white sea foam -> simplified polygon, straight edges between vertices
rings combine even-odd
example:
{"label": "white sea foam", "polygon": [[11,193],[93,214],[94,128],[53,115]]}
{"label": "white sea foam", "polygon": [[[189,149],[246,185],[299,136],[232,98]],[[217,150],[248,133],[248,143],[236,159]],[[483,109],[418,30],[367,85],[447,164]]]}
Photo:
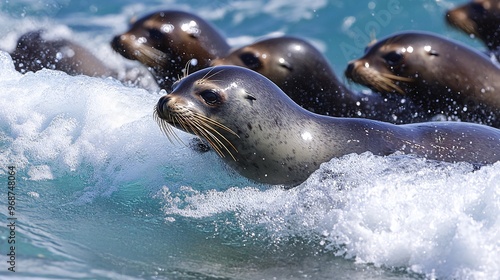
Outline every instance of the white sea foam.
{"label": "white sea foam", "polygon": [[[45,70],[21,75],[14,70],[10,55],[0,51],[0,142],[2,149],[0,153],[0,165],[14,164],[19,168],[26,171],[28,178],[33,181],[58,179],[62,176],[86,176],[96,182],[95,186],[87,191],[89,198],[112,193],[122,182],[139,182],[159,187],[166,181],[181,184],[196,184],[197,179],[191,173],[204,174],[206,170],[214,170],[205,175],[214,185],[225,180],[216,176],[217,167],[229,174],[226,167],[218,163],[217,157],[213,153],[200,154],[179,143],[171,144],[159,129],[152,116],[153,108],[160,95],[151,93],[143,89],[127,87],[115,80],[85,77],[81,76],[73,77],[58,71]],[[191,135],[178,131],[180,138],[188,145],[193,138]]]}
{"label": "white sea foam", "polygon": [[[165,213],[170,220],[179,216],[197,218],[211,217],[222,213],[235,215],[250,237],[256,231],[264,229],[269,239],[274,240],[297,236],[312,240],[317,240],[317,244],[337,255],[355,259],[358,263],[369,263],[383,267],[405,269],[409,272],[425,274],[428,278],[495,279],[500,278],[500,217],[500,163],[475,171],[472,165],[442,163],[404,156],[379,157],[368,154],[352,155],[326,163],[302,185],[289,191],[278,188],[263,190],[249,188],[202,192],[187,188],[176,192],[164,189]],[[179,192],[185,198],[179,201]]]}

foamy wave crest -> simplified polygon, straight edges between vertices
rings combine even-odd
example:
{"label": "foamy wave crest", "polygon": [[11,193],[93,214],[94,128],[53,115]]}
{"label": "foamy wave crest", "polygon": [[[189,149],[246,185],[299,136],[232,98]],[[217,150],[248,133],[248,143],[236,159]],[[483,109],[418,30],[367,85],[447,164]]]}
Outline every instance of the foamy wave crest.
{"label": "foamy wave crest", "polygon": [[[400,155],[381,157],[367,153],[362,155],[349,155],[326,163],[302,185],[287,191],[278,187],[267,189],[250,188],[204,191],[198,191],[188,187],[175,190],[167,189],[163,190],[167,220],[172,221],[177,218],[214,219],[222,217],[218,229],[233,224],[241,230],[245,240],[266,240],[270,242],[300,238],[314,242],[321,248],[336,255],[354,259],[358,262],[393,269],[402,269],[409,272],[423,274],[431,278],[469,278],[480,279],[500,276],[500,265],[497,261],[500,257],[500,198],[500,163],[474,171],[473,165],[462,163],[454,164],[437,162]],[[232,236],[238,242],[244,242],[236,236]]]}
{"label": "foamy wave crest", "polygon": [[[96,196],[109,195],[122,186],[135,184],[158,189],[167,182],[171,185],[184,184],[214,187],[226,180],[233,180],[232,172],[219,162],[217,156],[212,153],[200,154],[187,146],[169,143],[158,127],[152,116],[153,108],[160,96],[143,89],[128,87],[113,79],[104,79],[79,76],[73,77],[58,71],[46,70],[21,75],[15,71],[10,56],[0,51],[0,145],[0,165],[5,166],[13,164],[31,181],[56,180],[66,176],[82,179],[86,188],[80,199],[90,201]],[[178,130],[179,137],[188,145],[194,137]],[[240,182],[248,182],[245,178]]]}

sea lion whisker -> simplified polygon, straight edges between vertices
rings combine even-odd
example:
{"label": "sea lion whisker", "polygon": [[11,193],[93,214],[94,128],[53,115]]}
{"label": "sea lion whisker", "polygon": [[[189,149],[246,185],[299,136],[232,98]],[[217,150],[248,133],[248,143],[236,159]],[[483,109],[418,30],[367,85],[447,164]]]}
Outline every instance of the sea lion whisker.
{"label": "sea lion whisker", "polygon": [[174,139],[180,143],[185,144],[182,140],[177,134],[171,125],[167,122],[159,117],[157,110],[157,108],[156,107],[153,114],[155,120],[159,126],[161,131],[166,135],[169,141],[173,144],[174,144],[173,138]]}
{"label": "sea lion whisker", "polygon": [[183,130],[188,131],[186,132],[192,131],[194,132],[192,128],[191,121],[186,117],[182,115],[177,115],[173,117],[173,124],[177,123],[178,125],[182,127]]}
{"label": "sea lion whisker", "polygon": [[187,132],[191,132],[199,138],[205,139],[212,148],[220,157],[224,157],[222,151],[216,143],[221,141],[206,131],[203,127],[197,120],[196,118],[192,119],[193,118],[188,118],[184,116],[179,116],[177,119],[177,123]]}
{"label": "sea lion whisker", "polygon": [[200,82],[204,82],[207,78],[207,76],[211,74],[211,73],[214,69],[215,68],[210,68],[208,72],[202,77],[200,78]]}
{"label": "sea lion whisker", "polygon": [[195,135],[198,137],[202,138],[206,138],[204,136],[199,133],[200,132],[198,128],[193,120],[185,116],[179,116],[177,120],[177,123],[181,126],[184,131],[193,133]]}
{"label": "sea lion whisker", "polygon": [[200,134],[199,138],[200,137],[204,138],[217,153],[221,158],[225,157],[224,153],[223,153],[221,148],[225,148],[224,144],[214,135],[202,127],[198,124],[196,126],[197,130],[197,134]]}
{"label": "sea lion whisker", "polygon": [[137,58],[140,62],[149,66],[156,65],[161,64],[159,65],[163,65],[167,62],[168,56],[167,54],[157,49],[142,46],[142,47],[137,48],[137,54],[138,54]]}
{"label": "sea lion whisker", "polygon": [[218,127],[238,137],[239,137],[237,133],[236,133],[231,129],[217,121],[214,120],[201,114],[195,113],[196,117],[204,121],[205,122],[209,123]]}
{"label": "sea lion whisker", "polygon": [[168,137],[170,141],[173,143],[175,141],[171,140],[170,140],[171,136],[170,138],[168,135],[170,135],[178,142],[184,145],[186,145],[185,144],[175,131],[173,127],[169,124],[165,122],[163,124],[162,122],[162,127],[165,132],[167,132],[167,138]]}
{"label": "sea lion whisker", "polygon": [[394,80],[406,82],[413,82],[414,80],[415,79],[411,78],[399,76],[393,74],[387,73],[383,73],[382,71],[381,75],[392,80]]}
{"label": "sea lion whisker", "polygon": [[356,72],[353,80],[361,83],[368,86],[373,89],[380,92],[388,92],[395,91],[401,94],[404,94],[404,91],[389,78],[394,75],[387,74],[389,75],[389,77],[373,70],[369,68],[362,68],[359,74]]}
{"label": "sea lion whisker", "polygon": [[213,133],[209,132],[210,134],[214,136],[217,140],[231,156],[234,160],[235,159],[231,152],[224,143],[221,142],[217,136],[218,135],[220,137],[231,146],[234,150],[234,151],[238,152],[238,151],[234,145],[223,135],[215,128],[217,127],[226,131],[238,137],[239,139],[239,135],[238,135],[233,131],[227,127],[218,122],[204,116],[200,115],[201,116],[198,116],[201,123],[200,123],[203,127],[204,128],[212,131],[216,133],[217,135],[213,135]]}
{"label": "sea lion whisker", "polygon": [[[190,115],[192,116],[177,115],[179,116],[175,116],[176,121],[179,126],[181,126],[184,131],[194,133],[197,137],[204,138],[212,145],[212,141],[203,131],[200,127],[199,123],[196,117],[197,116]],[[214,149],[216,149],[215,146]]]}
{"label": "sea lion whisker", "polygon": [[203,122],[199,122],[199,121],[195,119],[191,119],[193,120],[190,120],[190,130],[197,136],[206,140],[209,144],[216,152],[220,157],[224,157],[224,154],[222,152],[221,147],[225,147],[223,143],[214,135],[211,133],[205,128],[204,127]]}
{"label": "sea lion whisker", "polygon": [[164,122],[162,123],[164,127],[178,142],[186,146],[186,145],[182,140],[177,134],[174,129],[176,121],[178,124],[179,122],[176,116],[171,116],[172,124],[172,125],[167,122]]}
{"label": "sea lion whisker", "polygon": [[405,93],[402,89],[391,80],[389,78],[381,77],[379,81],[379,84],[384,86],[384,90],[388,91],[392,91],[393,90],[399,93],[404,95]]}
{"label": "sea lion whisker", "polygon": [[391,92],[393,88],[392,89],[393,84],[390,80],[381,76],[368,76],[362,75],[364,76],[360,76],[360,80],[363,84],[368,85],[372,88],[379,92],[385,92],[383,91]]}
{"label": "sea lion whisker", "polygon": [[[232,143],[223,135],[215,128],[210,125],[215,123],[205,122],[207,121],[201,118],[200,118],[201,119],[195,119],[193,123],[195,125],[196,125],[200,132],[201,132],[206,136],[207,140],[208,141],[215,144],[219,144],[217,146],[224,148],[234,160],[236,160],[232,153],[227,146],[222,140],[223,140],[229,144],[237,153],[238,151]],[[224,157],[225,156],[221,153],[218,154],[222,157]],[[209,141],[208,137],[209,138],[215,141]],[[229,132],[234,133],[230,129]],[[219,125],[217,125],[217,127],[222,127]],[[225,129],[226,131],[226,128],[222,128]]]}
{"label": "sea lion whisker", "polygon": [[402,77],[387,73],[380,73],[379,77],[378,82],[385,85],[386,86],[385,90],[390,91],[390,90],[394,90],[399,93],[401,94],[405,94],[405,91],[398,86],[395,82],[396,81],[411,82],[413,82],[413,79],[404,77]]}
{"label": "sea lion whisker", "polygon": [[[220,70],[214,73],[211,72],[215,69],[213,68],[209,70],[200,80],[202,82],[207,81],[205,80],[211,79],[216,75],[217,75],[223,72],[223,70]],[[212,80],[215,81],[217,80]]]}
{"label": "sea lion whisker", "polygon": [[[174,142],[171,138],[175,139],[178,142],[184,145],[186,145],[174,130],[172,126],[167,123],[162,123],[161,127],[164,132],[166,132],[167,137],[171,143],[175,143]],[[168,136],[171,135],[172,137]]]}
{"label": "sea lion whisker", "polygon": [[481,36],[477,31],[479,28],[476,22],[472,21],[466,21],[464,25],[463,26],[467,33],[474,34],[474,35],[479,37]]}
{"label": "sea lion whisker", "polygon": [[[189,69],[192,64],[191,61],[194,59],[189,59],[191,60],[187,61],[184,67],[181,72],[177,74],[177,82],[179,82],[183,79],[187,77],[190,73],[189,74],[190,69]],[[181,75],[182,73],[182,77]]]}
{"label": "sea lion whisker", "polygon": [[374,86],[375,89],[380,92],[390,92],[394,90],[396,90],[399,94],[399,88],[395,85],[390,82],[387,81],[382,79],[379,79]]}
{"label": "sea lion whisker", "polygon": [[454,26],[464,31],[469,34],[473,34],[476,36],[480,36],[476,30],[478,30],[478,27],[476,22],[470,19],[468,19],[466,20],[455,21],[449,22],[449,23]]}
{"label": "sea lion whisker", "polygon": [[214,73],[208,77],[207,78],[207,79],[211,79],[213,81],[220,81],[222,80],[218,80],[212,79],[213,77],[223,72],[225,70],[219,70],[218,72]]}
{"label": "sea lion whisker", "polygon": [[390,92],[392,88],[391,88],[390,84],[385,83],[387,82],[380,81],[373,86],[375,87],[377,91],[382,92],[386,91],[389,92]]}
{"label": "sea lion whisker", "polygon": [[[204,128],[209,129],[206,131],[210,133],[210,134],[215,136],[217,140],[221,143],[226,151],[236,160],[225,144],[224,145],[217,136],[218,135],[219,136],[226,142],[228,143],[235,152],[239,152],[238,151],[234,145],[223,135],[217,129],[213,127],[208,123],[202,122]],[[217,135],[215,135],[211,132],[209,131],[212,131],[216,133]],[[235,133],[231,131],[230,131],[228,132]]]}
{"label": "sea lion whisker", "polygon": [[190,63],[194,60],[192,59],[191,59],[187,61],[184,68],[183,73],[183,77],[181,78],[184,78],[188,76],[189,74],[189,68],[191,64],[192,66],[192,63]]}

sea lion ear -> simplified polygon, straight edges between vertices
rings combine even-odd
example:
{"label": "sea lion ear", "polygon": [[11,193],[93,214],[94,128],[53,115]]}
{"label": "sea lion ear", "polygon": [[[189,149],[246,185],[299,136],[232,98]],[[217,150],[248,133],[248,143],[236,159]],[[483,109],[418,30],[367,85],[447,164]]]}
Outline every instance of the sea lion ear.
{"label": "sea lion ear", "polygon": [[285,60],[281,58],[280,57],[279,65],[284,68],[290,70],[288,71],[293,71],[293,68],[291,64]]}
{"label": "sea lion ear", "polygon": [[432,56],[439,56],[439,53],[435,50],[431,49],[428,53]]}
{"label": "sea lion ear", "polygon": [[245,98],[252,101],[255,100],[257,99],[253,96],[249,94],[246,94]]}

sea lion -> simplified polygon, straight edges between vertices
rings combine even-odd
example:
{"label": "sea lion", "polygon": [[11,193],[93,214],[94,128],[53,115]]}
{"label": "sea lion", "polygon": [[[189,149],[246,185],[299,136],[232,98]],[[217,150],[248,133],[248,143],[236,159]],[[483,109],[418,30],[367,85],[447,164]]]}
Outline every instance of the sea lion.
{"label": "sea lion", "polygon": [[182,76],[185,69],[191,72],[207,67],[212,59],[225,55],[229,52],[230,47],[223,36],[210,23],[191,13],[180,11],[160,11],[148,15],[134,22],[128,31],[120,35],[115,36],[111,42],[112,48],[127,59],[136,60],[148,67],[155,77],[161,88],[170,90],[172,83]]}
{"label": "sea lion", "polygon": [[154,116],[163,132],[172,140],[176,138],[174,127],[205,138],[226,163],[242,175],[257,182],[269,184],[282,184],[288,187],[296,186],[302,182],[323,163],[333,158],[353,153],[371,152],[377,155],[387,155],[397,152],[413,154],[435,160],[454,162],[464,161],[480,164],[489,164],[500,160],[500,130],[483,125],[457,122],[433,122],[414,124],[398,125],[372,120],[357,118],[338,118],[320,115],[308,111],[296,104],[279,88],[267,78],[254,71],[237,66],[216,66],[190,74],[174,84],[172,92],[160,98],[154,110]]}
{"label": "sea lion", "polygon": [[117,73],[104,64],[104,63],[89,51],[83,47],[75,43],[65,39],[48,39],[44,38],[44,30],[35,30],[27,33],[21,36],[18,40],[15,50],[10,53],[15,66],[16,70],[22,73],[30,71],[35,72],[44,68],[63,71],[71,75],[83,75],[99,77],[117,76]]}
{"label": "sea lion", "polygon": [[404,94],[417,105],[422,107],[432,115],[439,114],[456,117],[461,120],[477,122],[500,127],[500,69],[485,55],[460,43],[430,33],[420,32],[403,32],[388,37],[377,42],[367,50],[363,57],[350,62],[344,74],[351,80],[359,83],[383,94],[398,93]]}
{"label": "sea lion", "polygon": [[500,0],[475,0],[447,11],[445,18],[448,24],[461,30],[470,35],[474,35],[478,38],[487,46],[489,50],[494,52],[498,56],[500,44]]}
{"label": "sea lion", "polygon": [[324,55],[311,44],[302,38],[286,36],[271,38],[267,38],[234,50],[226,56],[213,60],[212,66],[223,65],[235,65],[245,67],[255,71],[265,76],[277,85],[297,103],[306,109],[319,114],[343,117],[361,117],[393,122],[408,122],[416,120],[414,112],[410,114],[408,110],[403,109],[408,106],[407,102],[401,102],[401,98],[389,100],[378,95],[352,91],[340,82]]}

